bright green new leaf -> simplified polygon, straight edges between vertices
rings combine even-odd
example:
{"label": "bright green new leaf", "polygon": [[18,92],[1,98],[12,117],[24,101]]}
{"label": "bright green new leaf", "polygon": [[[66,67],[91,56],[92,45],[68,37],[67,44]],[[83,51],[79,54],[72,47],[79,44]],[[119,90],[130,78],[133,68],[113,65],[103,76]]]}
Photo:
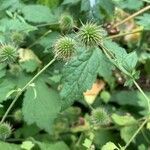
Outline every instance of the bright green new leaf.
{"label": "bright green new leaf", "polygon": [[30,141],[24,141],[21,146],[21,148],[27,150],[31,150],[34,146],[34,144]]}
{"label": "bright green new leaf", "polygon": [[138,16],[137,19],[138,19],[137,24],[138,24],[144,27],[145,30],[150,30],[150,14],[146,13],[141,16]]}
{"label": "bright green new leaf", "polygon": [[114,123],[121,126],[128,125],[138,122],[134,119],[135,118],[129,115],[125,115],[123,116],[115,114],[111,114],[113,115],[111,117]]}
{"label": "bright green new leaf", "polygon": [[116,145],[112,142],[107,142],[102,148],[101,150],[117,150],[115,149],[119,150]]}

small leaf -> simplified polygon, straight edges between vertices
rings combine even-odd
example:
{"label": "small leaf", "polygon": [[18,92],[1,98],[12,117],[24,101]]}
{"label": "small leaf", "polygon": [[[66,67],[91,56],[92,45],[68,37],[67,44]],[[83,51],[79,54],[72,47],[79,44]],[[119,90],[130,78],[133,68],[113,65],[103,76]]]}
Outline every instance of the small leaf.
{"label": "small leaf", "polygon": [[24,141],[21,146],[21,148],[27,150],[31,150],[34,146],[34,144],[30,141]]}
{"label": "small leaf", "polygon": [[111,117],[114,123],[121,126],[132,124],[137,122],[132,116],[128,115],[121,116],[116,114],[112,114],[112,116]]}
{"label": "small leaf", "polygon": [[127,70],[131,72],[132,72],[135,67],[137,63],[138,59],[136,52],[131,52],[133,53],[129,53],[126,57],[123,63],[123,67]]}
{"label": "small leaf", "polygon": [[5,80],[1,83],[0,84],[0,103],[8,99],[10,97],[7,97],[8,93],[12,90],[13,90],[13,89],[15,86],[13,83],[8,81],[9,80]]}
{"label": "small leaf", "polygon": [[115,149],[119,150],[117,146],[112,142],[107,142],[102,148],[101,150],[117,150]]}
{"label": "small leaf", "polygon": [[92,141],[91,140],[86,138],[84,141],[83,146],[89,149],[91,147],[92,143]]}
{"label": "small leaf", "polygon": [[137,23],[138,24],[144,27],[145,30],[150,30],[150,21],[149,17],[150,19],[150,14],[146,13],[144,14],[142,15],[144,16],[138,16],[137,19],[138,20]]}

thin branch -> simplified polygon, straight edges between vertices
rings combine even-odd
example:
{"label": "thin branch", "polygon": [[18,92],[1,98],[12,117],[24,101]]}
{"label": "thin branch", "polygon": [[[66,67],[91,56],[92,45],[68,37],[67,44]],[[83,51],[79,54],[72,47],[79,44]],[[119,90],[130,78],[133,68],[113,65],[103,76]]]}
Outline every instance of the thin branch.
{"label": "thin branch", "polygon": [[142,129],[149,119],[148,117],[141,125],[133,135],[123,149],[124,150],[128,149],[127,148],[134,139],[138,134],[140,131]]}
{"label": "thin branch", "polygon": [[30,45],[27,47],[27,49],[32,47],[40,40],[46,36],[53,31],[49,30],[47,31],[41,36]]}
{"label": "thin branch", "polygon": [[150,112],[150,99],[149,98],[144,92],[135,80],[133,81],[138,90],[139,90],[145,99],[146,99],[148,107],[148,113],[149,111],[148,115]]}
{"label": "thin branch", "polygon": [[132,34],[138,33],[143,31],[143,29],[138,29],[140,30],[134,30],[136,31],[122,33],[110,36],[105,38],[106,39],[112,39],[124,36]]}
{"label": "thin branch", "polygon": [[113,28],[119,26],[124,23],[130,20],[131,19],[132,19],[142,13],[150,9],[150,5],[149,5],[145,7],[131,15],[120,22],[116,23],[113,27]]}

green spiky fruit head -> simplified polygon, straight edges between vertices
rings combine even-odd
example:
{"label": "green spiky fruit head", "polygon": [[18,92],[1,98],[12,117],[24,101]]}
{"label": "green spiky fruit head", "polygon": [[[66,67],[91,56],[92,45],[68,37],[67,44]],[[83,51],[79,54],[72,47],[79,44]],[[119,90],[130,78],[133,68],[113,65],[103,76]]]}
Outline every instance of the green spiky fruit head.
{"label": "green spiky fruit head", "polygon": [[12,129],[9,123],[1,123],[0,126],[0,139],[3,140],[4,140],[10,136],[12,132]]}
{"label": "green spiky fruit head", "polygon": [[0,47],[0,62],[5,62],[10,63],[15,61],[18,55],[17,50],[17,48],[12,45],[2,44]]}
{"label": "green spiky fruit head", "polygon": [[74,24],[74,22],[72,16],[68,14],[65,14],[61,16],[60,21],[60,29],[64,31],[71,30],[73,28]]}
{"label": "green spiky fruit head", "polygon": [[110,119],[108,114],[105,110],[104,108],[97,108],[93,110],[91,114],[91,119],[90,117],[91,121],[91,122],[93,125],[98,127],[99,126],[104,126],[109,124],[110,123]]}
{"label": "green spiky fruit head", "polygon": [[54,50],[55,54],[57,57],[65,60],[71,58],[72,54],[73,55],[75,51],[75,40],[69,37],[61,37],[61,38],[57,40],[54,46]]}
{"label": "green spiky fruit head", "polygon": [[81,28],[79,30],[78,34],[77,34],[82,43],[86,46],[92,47],[93,46],[98,46],[102,41],[103,36],[104,34],[104,30],[99,26],[93,23],[86,23],[85,25],[83,24]]}
{"label": "green spiky fruit head", "polygon": [[11,36],[11,40],[17,45],[21,44],[23,42],[24,38],[24,34],[19,32],[13,32]]}
{"label": "green spiky fruit head", "polygon": [[14,115],[14,120],[18,122],[21,122],[23,118],[22,112],[21,109],[19,109],[15,111],[13,117]]}
{"label": "green spiky fruit head", "polygon": [[10,64],[9,66],[10,68],[9,73],[10,71],[11,75],[15,76],[19,76],[19,75],[21,71],[21,67],[17,64]]}

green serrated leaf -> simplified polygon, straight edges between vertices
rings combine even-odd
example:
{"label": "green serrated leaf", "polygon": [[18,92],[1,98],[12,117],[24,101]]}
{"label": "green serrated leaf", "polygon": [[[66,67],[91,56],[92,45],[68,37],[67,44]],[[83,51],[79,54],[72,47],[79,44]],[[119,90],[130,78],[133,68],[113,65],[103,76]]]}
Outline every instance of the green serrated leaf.
{"label": "green serrated leaf", "polygon": [[[143,96],[139,91],[117,91],[117,93],[112,94],[112,96],[111,101],[115,102],[122,106],[127,105],[138,107],[140,107],[144,110],[141,111],[139,110],[140,112],[138,113],[145,115],[148,113],[148,109],[147,102]],[[150,97],[150,93],[148,92],[144,92],[146,93],[148,97]]]}
{"label": "green serrated leaf", "polygon": [[39,5],[25,5],[27,6],[23,7],[22,12],[24,16],[25,19],[30,22],[37,23],[41,23],[48,22],[46,23],[53,22],[55,21],[55,19],[50,10],[47,6]]}
{"label": "green serrated leaf", "polygon": [[88,88],[89,90],[96,79],[98,73],[102,73],[100,74],[103,75],[105,74],[105,68],[107,63],[105,61],[103,53],[97,48],[92,50],[87,51],[83,49],[83,53],[75,58],[69,62],[68,62],[64,68],[63,75],[63,87],[60,94],[63,100],[62,102],[64,106],[70,105],[75,100],[81,97],[84,91],[85,92]]}
{"label": "green serrated leaf", "polygon": [[21,22],[21,21],[17,19],[13,19],[9,20],[11,19],[4,19],[6,18],[3,19],[0,21],[1,25],[0,23],[0,28],[3,28],[3,32],[14,31],[19,31],[17,32],[23,31],[24,33],[28,33],[28,32],[37,30],[37,28],[36,27],[29,24],[25,22]]}
{"label": "green serrated leaf", "polygon": [[120,4],[121,8],[126,9],[132,10],[136,10],[140,9],[143,5],[143,2],[139,0],[121,0],[121,2],[119,2],[119,6]]}
{"label": "green serrated leaf", "polygon": [[142,15],[144,16],[141,16],[137,17],[137,21],[138,19],[137,24],[138,24],[144,27],[145,30],[150,30],[150,21],[149,17],[150,19],[150,14],[146,13],[144,14]]}
{"label": "green serrated leaf", "polygon": [[60,110],[60,106],[59,97],[56,91],[55,92],[52,88],[48,88],[44,81],[44,78],[40,78],[34,82],[35,86],[34,88],[36,91],[36,98],[34,91],[32,87],[29,87],[26,92],[23,104],[23,112],[24,120],[29,124],[31,124],[36,123],[39,128],[44,129],[48,132],[51,132],[51,129],[53,122]]}
{"label": "green serrated leaf", "polygon": [[132,53],[127,54],[126,58],[125,58],[123,63],[123,67],[130,72],[132,72],[134,69],[137,63],[138,59],[136,52],[132,52]]}
{"label": "green serrated leaf", "polygon": [[125,58],[127,57],[127,53],[125,49],[121,47],[116,43],[111,41],[112,40],[105,40],[104,42],[104,46],[113,54],[116,59],[116,61],[120,63],[124,62]]}

